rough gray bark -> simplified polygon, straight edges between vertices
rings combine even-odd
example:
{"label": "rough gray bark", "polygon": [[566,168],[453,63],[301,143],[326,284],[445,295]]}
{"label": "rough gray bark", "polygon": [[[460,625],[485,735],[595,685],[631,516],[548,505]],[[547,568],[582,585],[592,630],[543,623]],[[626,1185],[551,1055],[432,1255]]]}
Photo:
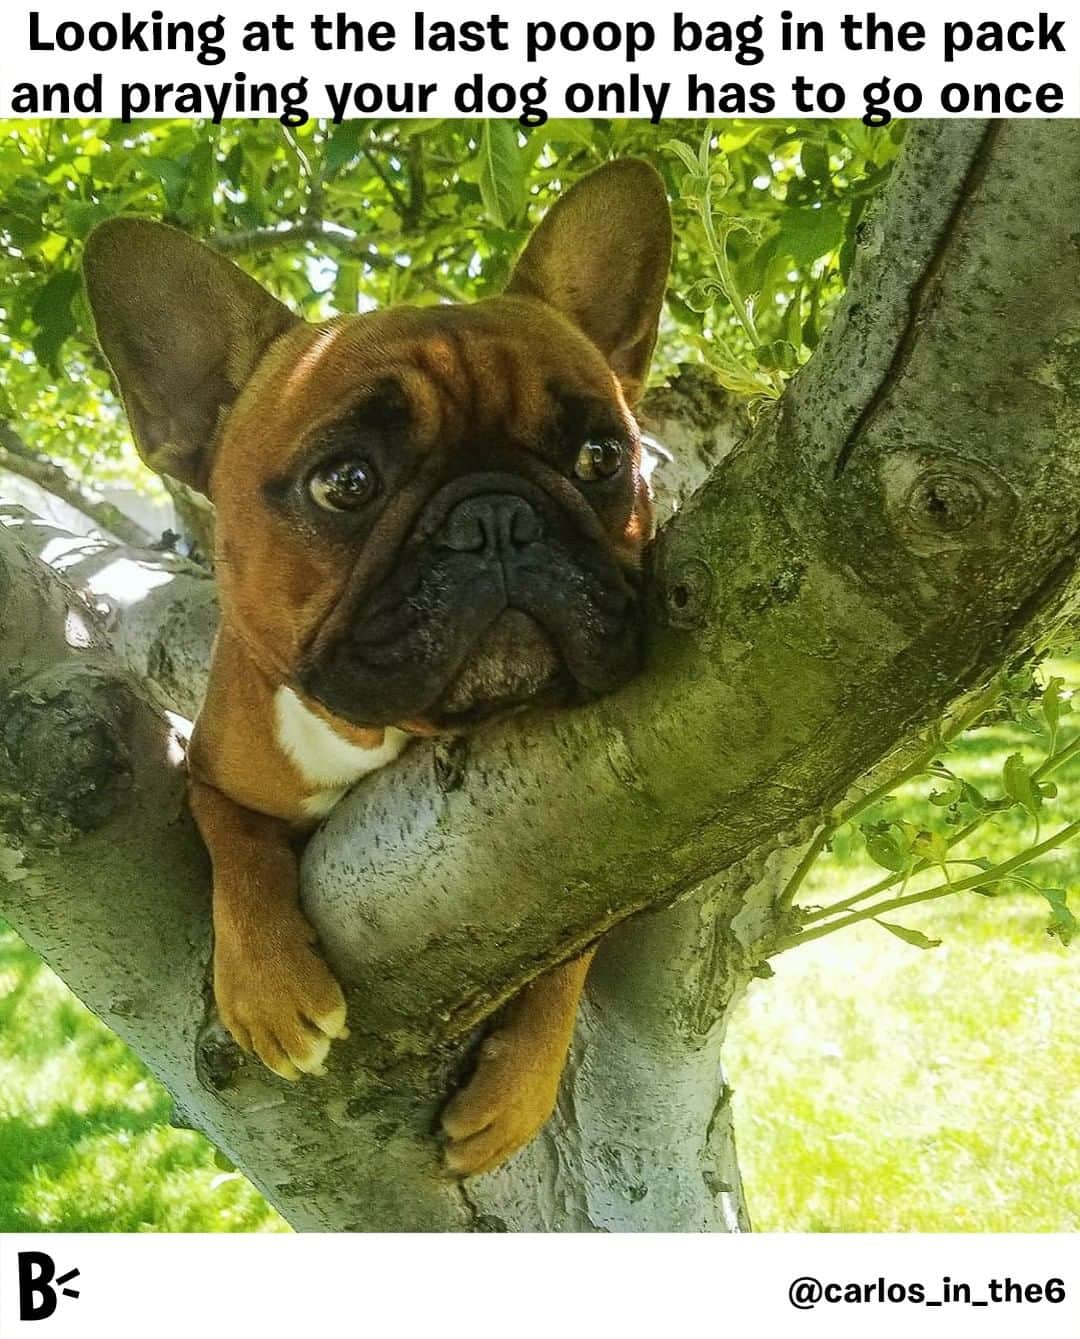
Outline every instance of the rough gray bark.
{"label": "rough gray bark", "polygon": [[[70,600],[41,567],[0,534],[0,864],[4,913],[166,1080],[184,1110],[256,1180],[297,1226],[336,1228],[728,1229],[745,1221],[718,1058],[727,1009],[784,931],[771,896],[821,817],[863,773],[1075,606],[1080,504],[1080,136],[1074,123],[915,124],[886,197],[864,234],[849,294],[812,363],[662,532],[652,582],[653,642],[647,674],[614,699],[571,713],[504,724],[464,748],[418,747],[349,796],[310,846],[304,867],[306,903],[351,994],[353,1034],[326,1081],[291,1088],[247,1064],[204,1023],[207,901],[204,861],[180,805],[180,774],[166,763],[167,731],[101,647],[74,657],[62,634]],[[438,1177],[432,1125],[449,1081],[466,1066],[473,1028],[527,978],[606,932],[556,1122],[510,1166],[461,1188]],[[152,674],[153,620],[128,654]]]}

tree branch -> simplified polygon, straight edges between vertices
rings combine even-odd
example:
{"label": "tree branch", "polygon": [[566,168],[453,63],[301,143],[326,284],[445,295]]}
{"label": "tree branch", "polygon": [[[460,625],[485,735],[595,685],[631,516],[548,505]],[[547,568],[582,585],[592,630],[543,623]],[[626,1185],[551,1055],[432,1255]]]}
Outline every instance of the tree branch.
{"label": "tree branch", "polygon": [[8,421],[0,420],[0,468],[28,480],[81,513],[123,543],[146,547],[152,542],[153,537],[118,508],[87,487],[71,477],[65,470],[47,457],[32,450],[22,439]]}
{"label": "tree branch", "polygon": [[388,269],[397,267],[397,262],[380,254],[355,231],[311,215],[293,223],[249,229],[237,232],[212,234],[206,239],[207,243],[222,254],[232,256],[292,248],[314,241],[331,245],[336,249],[363,261],[374,269]]}
{"label": "tree branch", "polygon": [[[215,233],[205,240],[223,255],[236,256],[303,246],[310,242],[318,242],[361,262],[374,270],[398,269],[416,274],[416,268],[378,251],[358,233],[342,225],[314,217],[305,217],[294,223],[280,226],[259,228],[230,233]],[[460,295],[428,267],[424,279],[432,291],[452,301],[460,301]]]}
{"label": "tree branch", "polygon": [[409,192],[403,216],[403,227],[409,231],[414,231],[418,228],[423,217],[426,201],[426,179],[424,157],[424,135],[421,133],[410,136],[407,151],[409,183]]}
{"label": "tree branch", "polygon": [[386,189],[398,214],[404,221],[407,217],[409,203],[369,145],[363,145],[362,153]]}

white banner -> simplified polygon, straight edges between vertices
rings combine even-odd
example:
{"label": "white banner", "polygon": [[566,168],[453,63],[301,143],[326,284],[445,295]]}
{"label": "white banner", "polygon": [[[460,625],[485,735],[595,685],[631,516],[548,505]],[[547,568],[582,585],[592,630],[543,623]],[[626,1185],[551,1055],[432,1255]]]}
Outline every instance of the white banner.
{"label": "white banner", "polygon": [[39,1333],[53,1339],[175,1339],[256,1334],[262,1339],[364,1335],[449,1339],[550,1339],[551,1334],[615,1336],[622,1338],[699,1335],[865,1336],[1009,1336],[1031,1331],[1046,1339],[1080,1334],[1080,1262],[1076,1238],[1064,1236],[557,1236],[185,1236],[62,1235],[0,1236],[0,1339]]}
{"label": "white banner", "polygon": [[554,117],[848,116],[882,125],[892,116],[1079,116],[1080,112],[1080,24],[1073,5],[1058,4],[1044,10],[998,0],[957,0],[947,7],[927,0],[881,0],[869,7],[829,0],[719,6],[691,3],[669,8],[591,0],[546,0],[538,5],[448,0],[431,7],[283,3],[280,8],[215,0],[167,0],[124,8],[106,0],[40,0],[31,6],[9,0],[0,11],[0,116],[227,117],[271,116],[295,127],[310,118],[503,116],[534,126]]}

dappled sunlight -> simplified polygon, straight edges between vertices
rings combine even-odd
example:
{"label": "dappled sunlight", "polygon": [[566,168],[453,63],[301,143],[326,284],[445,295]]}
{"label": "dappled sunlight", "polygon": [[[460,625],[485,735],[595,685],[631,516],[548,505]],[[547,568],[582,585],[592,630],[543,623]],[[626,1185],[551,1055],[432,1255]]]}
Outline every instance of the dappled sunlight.
{"label": "dappled sunlight", "polygon": [[77,608],[69,608],[65,617],[65,642],[72,649],[87,649],[93,644],[93,635],[87,624],[83,615]]}
{"label": "dappled sunlight", "polygon": [[12,932],[0,924],[0,1231],[118,1231],[226,1231],[285,1230],[285,1226],[243,1177],[223,1171],[210,1144],[198,1133],[169,1126],[171,1099],[128,1048],[88,1012]]}
{"label": "dappled sunlight", "polygon": [[152,591],[171,582],[176,574],[165,569],[124,557],[114,559],[88,579],[84,586],[91,595],[106,599],[122,607],[130,607],[143,599]]}
{"label": "dappled sunlight", "polygon": [[103,541],[88,539],[82,537],[58,534],[46,540],[39,550],[39,556],[43,562],[59,571],[64,571],[74,562],[80,562],[93,555],[107,550],[110,546]]}

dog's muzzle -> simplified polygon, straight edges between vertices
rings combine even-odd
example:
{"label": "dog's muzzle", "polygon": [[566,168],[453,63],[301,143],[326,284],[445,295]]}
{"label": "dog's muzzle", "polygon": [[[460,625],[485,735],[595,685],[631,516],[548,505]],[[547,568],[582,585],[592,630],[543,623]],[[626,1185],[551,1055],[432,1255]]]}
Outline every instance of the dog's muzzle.
{"label": "dog's muzzle", "polygon": [[349,615],[346,632],[303,674],[301,686],[333,712],[360,723],[385,724],[424,719],[438,725],[463,725],[533,701],[569,702],[612,690],[632,675],[641,661],[638,602],[629,582],[599,542],[543,490],[519,476],[472,475],[443,486],[424,509],[392,573]]}

